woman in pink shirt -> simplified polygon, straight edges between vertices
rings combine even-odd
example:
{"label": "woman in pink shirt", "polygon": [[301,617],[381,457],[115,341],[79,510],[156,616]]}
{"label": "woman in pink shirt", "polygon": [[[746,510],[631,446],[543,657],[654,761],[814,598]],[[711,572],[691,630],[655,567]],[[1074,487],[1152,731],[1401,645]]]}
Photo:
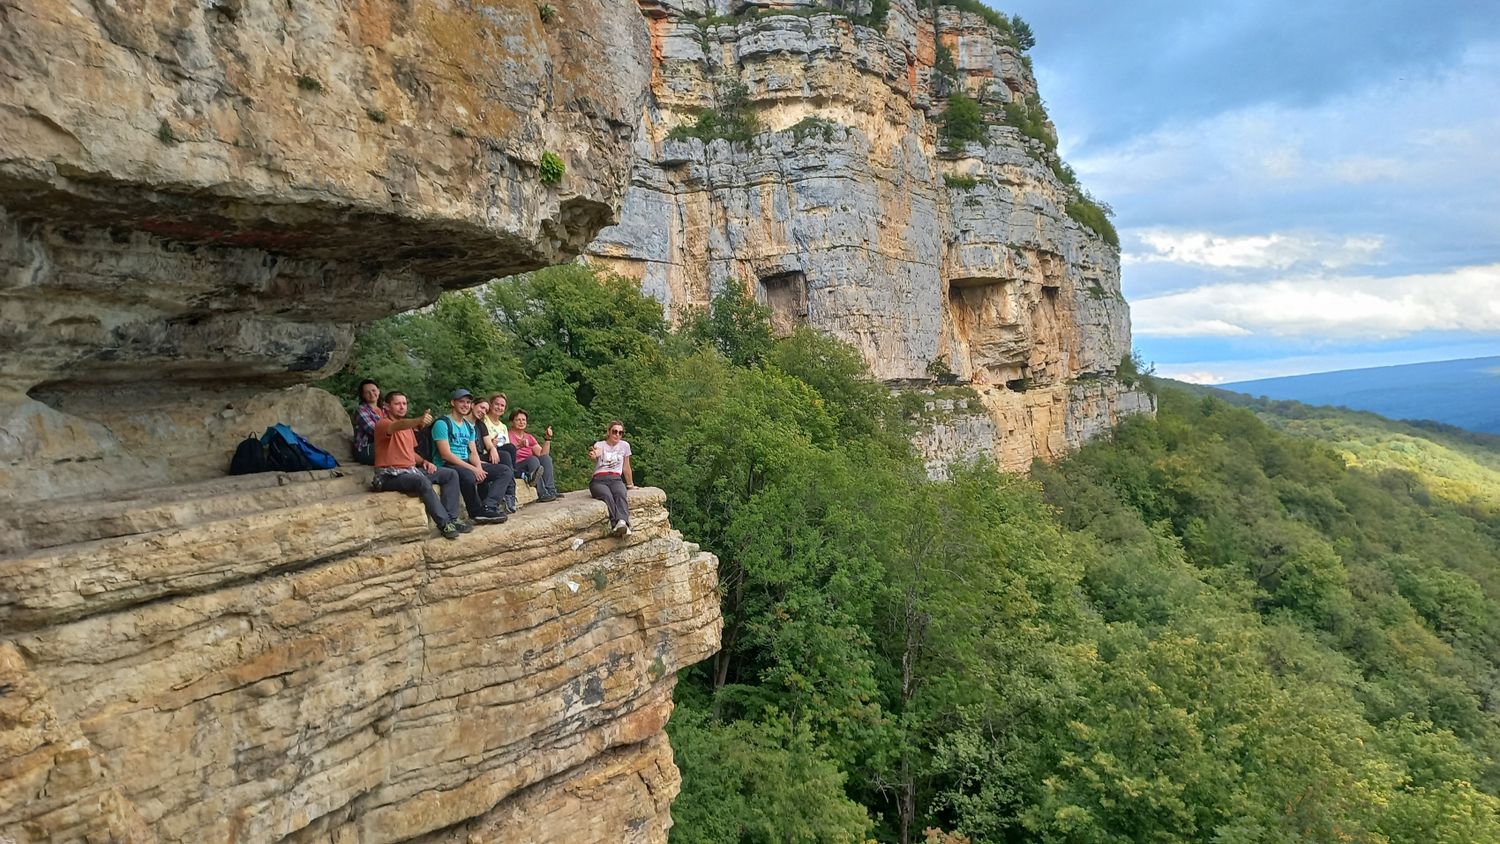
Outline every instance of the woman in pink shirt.
{"label": "woman in pink shirt", "polygon": [[596,465],[589,487],[592,496],[605,502],[608,509],[612,535],[617,537],[630,535],[627,489],[634,486],[630,463],[631,449],[629,443],[623,440],[623,423],[619,420],[613,420],[608,425],[606,438],[595,443],[588,453]]}
{"label": "woman in pink shirt", "polygon": [[509,440],[516,447],[515,466],[517,473],[527,473],[530,483],[538,492],[537,502],[543,503],[555,500],[559,497],[555,485],[553,464],[550,455],[550,444],[553,434],[550,425],[545,429],[543,440],[539,442],[536,437],[527,432],[528,414],[524,409],[517,408],[510,415]]}

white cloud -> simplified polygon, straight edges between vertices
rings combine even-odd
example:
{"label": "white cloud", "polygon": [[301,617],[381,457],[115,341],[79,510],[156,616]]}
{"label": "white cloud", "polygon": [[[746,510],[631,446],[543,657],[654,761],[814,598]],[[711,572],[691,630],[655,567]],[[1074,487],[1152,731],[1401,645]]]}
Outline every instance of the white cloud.
{"label": "white cloud", "polygon": [[1209,360],[1171,364],[1156,363],[1155,370],[1159,376],[1196,383],[1217,384],[1314,373],[1492,356],[1500,355],[1500,345],[1495,342],[1467,343],[1453,345],[1427,345],[1361,352],[1331,350],[1302,355],[1251,359]]}
{"label": "white cloud", "polygon": [[1399,181],[1410,166],[1409,162],[1387,156],[1354,155],[1331,161],[1328,169],[1333,181],[1350,185],[1358,185],[1370,183]]}
{"label": "white cloud", "polygon": [[1212,371],[1206,370],[1184,370],[1177,368],[1171,368],[1171,371],[1159,371],[1162,376],[1189,383],[1212,385],[1223,383],[1226,379]]}
{"label": "white cloud", "polygon": [[1303,104],[1266,102],[1168,123],[1149,133],[1126,138],[1110,146],[1088,148],[1070,161],[1092,192],[1111,202],[1124,226],[1204,226],[1210,230],[1379,232],[1390,244],[1438,241],[1440,249],[1455,232],[1477,238],[1500,206],[1492,187],[1500,176],[1500,147],[1491,140],[1500,132],[1500,110],[1475,106],[1500,97],[1500,44],[1485,41],[1441,73],[1414,78],[1376,77],[1359,90]]}
{"label": "white cloud", "polygon": [[1150,251],[1137,251],[1133,248],[1122,257],[1125,264],[1163,262],[1222,269],[1272,269],[1285,270],[1300,265],[1311,265],[1334,269],[1372,263],[1384,245],[1384,238],[1377,236],[1344,236],[1274,233],[1251,236],[1226,236],[1204,231],[1189,231],[1155,228],[1127,232],[1127,239],[1137,242]]}
{"label": "white cloud", "polygon": [[1461,268],[1445,273],[1386,277],[1317,277],[1281,279],[1261,284],[1238,283],[1209,285],[1137,301],[1131,306],[1135,334],[1162,337],[1262,335],[1316,339],[1391,339],[1425,331],[1463,331],[1500,334],[1500,263]]}

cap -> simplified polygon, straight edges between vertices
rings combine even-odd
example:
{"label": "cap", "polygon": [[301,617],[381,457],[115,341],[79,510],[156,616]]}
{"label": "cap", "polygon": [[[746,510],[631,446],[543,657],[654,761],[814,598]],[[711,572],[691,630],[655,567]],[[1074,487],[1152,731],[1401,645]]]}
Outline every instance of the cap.
{"label": "cap", "polygon": [[459,388],[452,393],[450,397],[450,401],[457,400],[464,398],[472,398],[472,395],[468,389]]}

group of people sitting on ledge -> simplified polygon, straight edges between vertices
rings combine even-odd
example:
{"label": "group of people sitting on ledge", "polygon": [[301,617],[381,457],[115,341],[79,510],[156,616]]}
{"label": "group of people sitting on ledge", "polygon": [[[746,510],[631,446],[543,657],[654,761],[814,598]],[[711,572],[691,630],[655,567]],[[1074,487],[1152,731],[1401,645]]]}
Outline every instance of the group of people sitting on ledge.
{"label": "group of people sitting on ledge", "polygon": [[[360,403],[353,418],[355,459],[376,468],[373,483],[376,491],[396,491],[420,497],[442,536],[450,540],[473,530],[475,524],[503,523],[517,509],[516,478],[524,478],[537,490],[537,504],[558,500],[551,452],[552,428],[546,427],[540,440],[528,431],[528,412],[517,407],[506,419],[507,395],[498,392],[478,401],[468,389],[457,389],[450,396],[450,412],[435,419],[429,408],[420,417],[407,417],[411,405],[406,394],[396,391],[383,395],[375,381],[365,380],[358,387]],[[593,444],[588,453],[595,466],[589,488],[592,496],[606,503],[612,535],[619,537],[631,534],[626,489],[633,487],[629,443],[623,440],[623,422],[610,421],[605,438]],[[425,456],[418,445],[418,431],[426,431],[430,449]],[[460,517],[460,500],[468,517]]]}

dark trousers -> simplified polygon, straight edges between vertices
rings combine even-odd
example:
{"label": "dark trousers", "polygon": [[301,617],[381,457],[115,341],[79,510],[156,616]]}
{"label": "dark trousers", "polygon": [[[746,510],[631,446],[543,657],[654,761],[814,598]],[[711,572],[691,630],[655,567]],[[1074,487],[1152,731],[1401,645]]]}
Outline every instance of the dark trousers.
{"label": "dark trousers", "polygon": [[475,473],[468,463],[455,463],[450,466],[457,473],[459,488],[470,518],[474,518],[485,512],[498,509],[498,504],[513,481],[513,471],[508,467],[500,464],[486,463],[481,464],[487,476],[483,483],[477,482]]}
{"label": "dark trousers", "polygon": [[516,470],[516,448],[513,444],[507,443],[496,448],[500,459],[499,463],[509,468],[511,472],[511,478],[503,495],[513,499],[515,495],[515,481],[519,474]]}
{"label": "dark trousers", "polygon": [[590,492],[593,497],[606,502],[611,526],[622,520],[629,524],[629,517],[626,486],[622,478],[616,475],[598,475],[593,477],[589,485]]}
{"label": "dark trousers", "polygon": [[[449,468],[438,468],[431,474],[418,470],[389,473],[378,473],[376,478],[379,491],[396,491],[422,498],[428,515],[440,527],[457,519],[460,495],[458,474]],[[433,488],[435,483],[441,491],[441,500]]]}
{"label": "dark trousers", "polygon": [[549,455],[533,455],[518,464],[519,472],[528,474],[540,497],[555,497],[557,493],[555,484],[553,463]]}

